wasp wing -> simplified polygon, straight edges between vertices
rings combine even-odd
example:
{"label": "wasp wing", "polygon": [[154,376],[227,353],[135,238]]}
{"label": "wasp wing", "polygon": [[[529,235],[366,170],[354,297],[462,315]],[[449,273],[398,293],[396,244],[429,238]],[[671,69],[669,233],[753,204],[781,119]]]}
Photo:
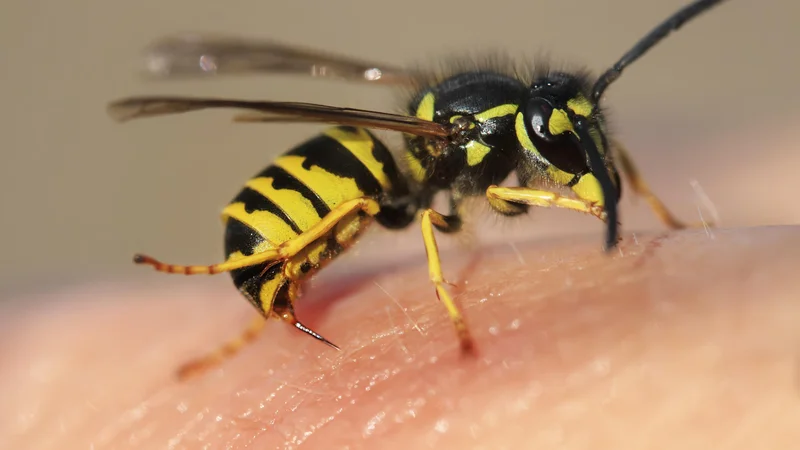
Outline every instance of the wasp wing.
{"label": "wasp wing", "polygon": [[258,101],[204,98],[176,97],[133,97],[111,103],[108,108],[109,114],[118,121],[125,121],[140,118],[181,113],[206,109],[227,108],[251,110],[254,114],[240,115],[237,120],[247,122],[273,121],[292,122],[325,122],[334,124],[365,127],[397,131],[420,136],[441,138],[451,136],[453,132],[451,127],[414,117],[359,109],[329,106],[309,103]]}
{"label": "wasp wing", "polygon": [[273,41],[195,34],[181,34],[164,38],[153,43],[146,49],[145,60],[147,74],[158,77],[191,77],[224,74],[275,74],[300,75],[393,85],[412,85],[419,74],[399,68],[357,59]]}

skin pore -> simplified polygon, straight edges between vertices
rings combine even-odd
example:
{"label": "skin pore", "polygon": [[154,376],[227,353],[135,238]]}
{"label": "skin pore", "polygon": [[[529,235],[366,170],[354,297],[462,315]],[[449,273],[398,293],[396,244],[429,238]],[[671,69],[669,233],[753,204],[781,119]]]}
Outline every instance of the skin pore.
{"label": "skin pore", "polygon": [[[330,277],[311,288],[297,311],[307,324],[343,348],[339,353],[274,320],[254,343],[218,369],[182,384],[173,379],[176,367],[237,333],[255,314],[224,277],[142,277],[148,282],[83,285],[4,303],[0,345],[0,448],[62,449],[111,448],[465,448],[720,449],[791,448],[800,436],[800,349],[799,304],[800,226],[789,225],[674,232],[626,233],[619,252],[603,255],[599,230],[578,238],[521,241],[515,247],[479,248],[476,264],[446,262],[458,287],[454,292],[477,342],[478,358],[460,358],[458,344],[444,309],[436,302],[421,255],[401,260],[396,266],[367,270],[336,284]],[[786,178],[757,206],[765,211],[786,211],[797,183]],[[760,141],[765,155],[777,155],[795,146],[790,133],[771,133],[775,142]],[[757,222],[762,210],[737,212]],[[782,168],[788,161],[772,158],[764,164]],[[419,235],[407,232],[402,239],[419,241]],[[453,261],[457,253],[443,252],[443,260]]]}

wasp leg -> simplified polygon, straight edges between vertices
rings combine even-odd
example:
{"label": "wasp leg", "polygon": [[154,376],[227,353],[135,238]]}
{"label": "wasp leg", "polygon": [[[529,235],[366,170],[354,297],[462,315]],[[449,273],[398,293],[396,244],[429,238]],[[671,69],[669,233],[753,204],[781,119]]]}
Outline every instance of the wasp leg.
{"label": "wasp leg", "polygon": [[[276,292],[260,284],[262,295],[268,296],[259,300],[262,306],[261,310],[264,314],[263,305],[269,305],[266,315],[280,319],[301,331],[338,350],[337,346],[303,324],[296,319],[293,306],[294,302],[298,295],[298,282],[289,280],[286,267],[278,270],[283,272],[282,277],[274,279],[278,286]],[[239,336],[225,343],[212,352],[183,364],[178,370],[178,380],[183,381],[195,377],[219,365],[238,354],[245,346],[253,342],[264,328],[267,318],[263,315],[258,315]]]}
{"label": "wasp leg", "polygon": [[[633,191],[645,199],[651,209],[658,218],[663,223],[668,227],[674,229],[680,229],[690,227],[704,226],[701,224],[688,225],[675,217],[664,204],[650,189],[638,170],[625,147],[619,141],[614,141],[613,145],[623,172]],[[707,223],[706,225],[714,225]]]}
{"label": "wasp leg", "polygon": [[137,264],[144,264],[152,266],[156,271],[177,274],[193,275],[198,274],[214,274],[236,270],[264,263],[272,260],[276,260],[280,258],[280,249],[270,249],[253,255],[213,265],[198,265],[186,266],[164,263],[149,256],[141,254],[134,255],[134,262]]}
{"label": "wasp leg", "polygon": [[381,210],[378,202],[369,198],[360,198],[344,202],[336,207],[316,224],[300,235],[293,239],[282,244],[277,248],[268,250],[244,257],[218,264],[205,266],[200,265],[194,266],[186,266],[163,263],[149,256],[138,254],[134,256],[134,263],[139,264],[145,264],[153,266],[157,271],[171,273],[191,275],[198,274],[214,274],[249,267],[271,261],[286,259],[298,253],[309,244],[327,233],[343,218],[354,211],[363,210],[366,214],[374,216]]}
{"label": "wasp leg", "polygon": [[451,233],[457,231],[462,225],[461,219],[457,215],[445,216],[431,209],[427,209],[422,213],[421,224],[423,240],[427,255],[430,280],[434,283],[437,296],[445,306],[459,338],[462,351],[466,353],[473,352],[474,344],[461,312],[445,288],[445,284],[452,284],[446,281],[443,276],[438,248],[434,234],[434,227],[443,233]]}
{"label": "wasp leg", "polygon": [[177,377],[182,381],[192,378],[203,373],[235,355],[244,347],[256,339],[264,327],[266,320],[262,315],[257,315],[251,322],[245,330],[237,337],[223,344],[216,350],[202,357],[190,361],[182,365],[178,370]]}
{"label": "wasp leg", "polygon": [[518,205],[526,205],[544,207],[560,207],[592,215],[604,221],[608,219],[601,205],[578,199],[569,198],[553,192],[532,189],[525,187],[505,187],[491,186],[486,190],[486,195],[491,207],[502,214],[511,215],[519,214],[524,210]]}

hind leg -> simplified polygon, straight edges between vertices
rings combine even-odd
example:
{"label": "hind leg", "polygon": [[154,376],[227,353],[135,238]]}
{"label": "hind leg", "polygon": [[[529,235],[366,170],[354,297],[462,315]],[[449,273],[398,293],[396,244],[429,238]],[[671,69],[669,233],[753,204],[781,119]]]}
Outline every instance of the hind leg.
{"label": "hind leg", "polygon": [[330,232],[342,219],[359,210],[363,211],[372,217],[380,212],[379,202],[367,197],[347,201],[339,205],[312,227],[300,235],[285,242],[276,248],[217,264],[211,265],[197,265],[187,266],[164,263],[149,256],[140,254],[134,255],[134,263],[139,264],[146,264],[161,272],[190,275],[201,274],[214,274],[236,270],[274,261],[285,260],[294,256],[311,243]]}
{"label": "hind leg", "polygon": [[250,323],[240,335],[235,338],[230,340],[222,345],[216,350],[202,357],[191,360],[179,367],[177,375],[180,380],[185,380],[201,374],[229,359],[236,355],[241,349],[256,339],[265,326],[266,318],[260,314],[252,319]]}
{"label": "hind leg", "polygon": [[235,356],[247,345],[255,340],[264,328],[267,318],[272,317],[277,318],[291,325],[295,328],[338,350],[338,347],[297,320],[294,311],[294,303],[299,293],[300,282],[290,279],[292,264],[281,263],[267,267],[263,270],[254,270],[254,275],[240,286],[240,292],[258,309],[261,314],[254,318],[248,327],[238,336],[223,344],[213,351],[183,364],[178,371],[178,378],[184,380],[201,374],[220,365]]}

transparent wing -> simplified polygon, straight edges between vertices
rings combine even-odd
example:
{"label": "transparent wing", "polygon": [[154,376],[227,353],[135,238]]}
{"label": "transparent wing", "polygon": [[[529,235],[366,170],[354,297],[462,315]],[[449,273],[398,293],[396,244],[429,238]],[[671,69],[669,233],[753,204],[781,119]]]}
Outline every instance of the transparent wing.
{"label": "transparent wing", "polygon": [[402,85],[412,84],[419,75],[411,71],[373,62],[361,60],[267,40],[254,40],[234,37],[193,34],[181,34],[164,38],[153,43],[146,49],[145,62],[147,74],[158,77],[191,77],[224,74],[283,74],[330,78],[379,84]]}
{"label": "transparent wing", "polygon": [[181,97],[134,97],[110,103],[108,113],[117,120],[121,121],[214,108],[248,109],[252,113],[238,116],[236,120],[244,122],[325,122],[335,124],[392,130],[420,136],[443,138],[450,136],[455,132],[454,128],[414,117],[373,111],[296,102],[280,102]]}

